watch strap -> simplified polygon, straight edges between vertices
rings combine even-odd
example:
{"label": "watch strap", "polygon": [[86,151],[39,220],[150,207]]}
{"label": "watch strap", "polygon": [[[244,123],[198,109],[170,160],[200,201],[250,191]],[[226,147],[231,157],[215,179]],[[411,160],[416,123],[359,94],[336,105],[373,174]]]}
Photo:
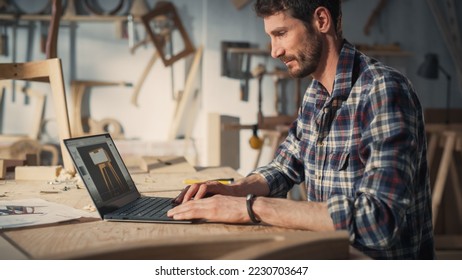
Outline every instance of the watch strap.
{"label": "watch strap", "polygon": [[252,208],[254,200],[256,197],[256,195],[252,194],[248,194],[246,198],[246,201],[247,211],[251,221],[255,224],[257,224],[261,222],[261,221],[256,218],[255,213],[254,213]]}

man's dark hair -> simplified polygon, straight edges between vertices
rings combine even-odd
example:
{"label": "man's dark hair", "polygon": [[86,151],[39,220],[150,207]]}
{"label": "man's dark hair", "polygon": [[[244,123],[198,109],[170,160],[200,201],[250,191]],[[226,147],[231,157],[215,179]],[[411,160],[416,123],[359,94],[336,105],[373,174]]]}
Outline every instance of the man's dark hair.
{"label": "man's dark hair", "polygon": [[254,6],[255,11],[257,15],[262,18],[273,15],[279,12],[283,12],[287,11],[292,17],[301,20],[309,28],[311,28],[313,16],[314,13],[317,8],[322,6],[328,9],[333,19],[335,30],[340,37],[342,37],[341,19],[342,15],[341,8],[341,0],[257,0]]}

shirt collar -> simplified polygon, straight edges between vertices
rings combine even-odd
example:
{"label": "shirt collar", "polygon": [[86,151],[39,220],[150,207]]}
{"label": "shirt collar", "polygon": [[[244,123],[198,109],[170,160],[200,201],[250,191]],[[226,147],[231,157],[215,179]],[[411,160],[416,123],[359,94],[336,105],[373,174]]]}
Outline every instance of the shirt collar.
{"label": "shirt collar", "polygon": [[336,73],[332,95],[333,98],[339,98],[343,100],[347,99],[354,84],[354,77],[353,79],[354,71],[355,59],[357,51],[355,47],[350,43],[346,40],[344,40],[342,48],[340,54],[337,66]]}

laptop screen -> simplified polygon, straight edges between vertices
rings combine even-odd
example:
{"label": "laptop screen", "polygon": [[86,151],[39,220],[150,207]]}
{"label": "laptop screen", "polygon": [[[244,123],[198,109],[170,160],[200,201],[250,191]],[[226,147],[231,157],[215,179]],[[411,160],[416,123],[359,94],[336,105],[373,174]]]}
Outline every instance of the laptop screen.
{"label": "laptop screen", "polygon": [[112,139],[109,134],[102,134],[69,139],[65,139],[64,142],[73,160],[77,170],[89,192],[92,199],[101,215],[108,213],[134,200],[140,196],[130,175]]}

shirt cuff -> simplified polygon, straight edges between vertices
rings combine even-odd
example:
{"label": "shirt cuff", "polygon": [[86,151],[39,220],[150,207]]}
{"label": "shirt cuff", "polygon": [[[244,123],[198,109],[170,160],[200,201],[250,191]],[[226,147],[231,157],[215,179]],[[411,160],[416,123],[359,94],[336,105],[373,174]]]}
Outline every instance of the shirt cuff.
{"label": "shirt cuff", "polygon": [[352,225],[352,221],[354,213],[352,212],[354,201],[344,195],[336,195],[331,197],[327,200],[328,210],[330,215],[332,219],[336,230],[347,230],[349,233],[350,241],[353,242],[355,238],[355,234],[354,229]]}
{"label": "shirt cuff", "polygon": [[265,178],[270,190],[269,197],[277,197],[286,198],[287,194],[290,189],[289,184],[287,180],[283,174],[276,169],[265,166],[258,168],[249,175],[258,174],[264,178]]}

